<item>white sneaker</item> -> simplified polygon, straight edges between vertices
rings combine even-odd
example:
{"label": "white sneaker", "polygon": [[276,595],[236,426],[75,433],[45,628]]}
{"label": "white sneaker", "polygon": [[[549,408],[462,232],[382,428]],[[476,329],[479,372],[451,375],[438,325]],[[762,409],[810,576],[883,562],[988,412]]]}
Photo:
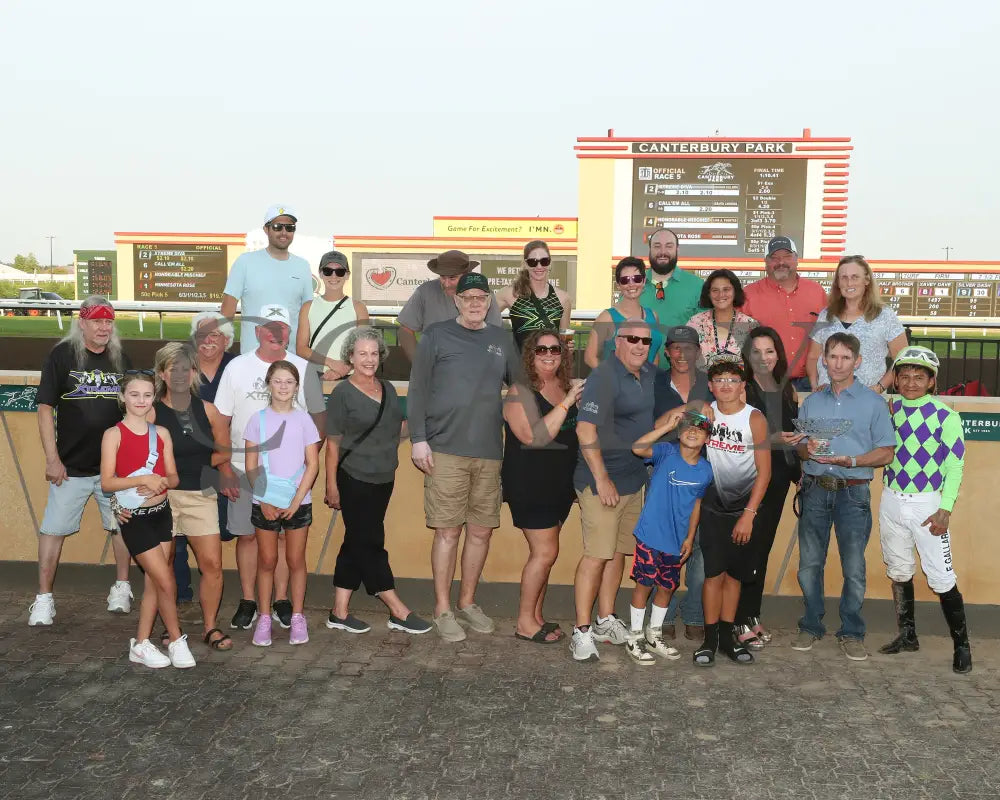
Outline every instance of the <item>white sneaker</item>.
{"label": "white sneaker", "polygon": [[56,613],[53,595],[50,593],[46,594],[37,594],[35,601],[29,608],[29,626],[48,626],[53,624],[53,619]]}
{"label": "white sneaker", "polygon": [[197,665],[187,643],[187,635],[185,634],[168,645],[169,661],[175,668],[191,668]]}
{"label": "white sneaker", "polygon": [[661,629],[646,626],[644,634],[646,649],[650,652],[656,655],[669,660],[675,660],[680,659],[681,655],[679,650],[667,644],[663,641]]}
{"label": "white sneaker", "polygon": [[632,660],[639,664],[648,665],[654,664],[657,659],[645,648],[645,636],[640,632],[630,632],[626,641],[625,646],[626,651]]}
{"label": "white sneaker", "polygon": [[150,668],[156,669],[170,666],[171,660],[160,651],[148,638],[138,643],[133,637],[130,642],[129,660],[134,663],[138,663]]}
{"label": "white sneaker", "polygon": [[107,612],[130,613],[131,609],[131,602],[133,598],[131,587],[128,581],[117,581],[111,588],[107,600]]}
{"label": "white sneaker", "polygon": [[603,623],[597,622],[592,626],[593,638],[597,642],[609,643],[613,645],[624,645],[628,637],[628,629],[623,621],[616,614],[611,614],[609,618]]}
{"label": "white sneaker", "polygon": [[599,654],[594,641],[593,627],[585,631],[581,631],[575,628],[570,643],[570,648],[573,658],[578,661],[595,661],[599,660]]}

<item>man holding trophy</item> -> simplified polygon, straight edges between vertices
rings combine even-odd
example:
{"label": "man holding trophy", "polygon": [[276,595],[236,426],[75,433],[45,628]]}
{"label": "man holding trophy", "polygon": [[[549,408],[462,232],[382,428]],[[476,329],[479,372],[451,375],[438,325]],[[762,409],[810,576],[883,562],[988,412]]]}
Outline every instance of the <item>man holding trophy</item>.
{"label": "man holding trophy", "polygon": [[874,469],[892,462],[896,440],[885,399],[855,380],[854,373],[861,361],[859,340],[851,334],[840,332],[828,337],[822,356],[830,378],[829,385],[805,398],[796,424],[799,434],[785,434],[786,442],[798,444],[798,452],[803,461],[802,508],[798,537],[800,553],[798,579],[804,598],[804,615],[799,621],[799,632],[791,647],[806,652],[824,635],[824,570],[832,525],[836,535],[844,580],[840,603],[841,626],[836,635],[845,656],[852,660],[865,660],[868,655],[864,647],[865,623],[861,613],[866,587],[865,549],[873,526],[869,484],[874,476]]}

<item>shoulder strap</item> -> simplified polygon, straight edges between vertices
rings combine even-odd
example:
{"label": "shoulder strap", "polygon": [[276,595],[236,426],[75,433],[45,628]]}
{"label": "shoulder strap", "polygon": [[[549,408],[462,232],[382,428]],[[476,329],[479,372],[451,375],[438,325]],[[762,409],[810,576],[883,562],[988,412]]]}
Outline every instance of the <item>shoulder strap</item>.
{"label": "shoulder strap", "polygon": [[148,455],[145,468],[152,470],[158,460],[157,436],[156,427],[153,423],[147,423],[148,427]]}
{"label": "shoulder strap", "polygon": [[364,441],[372,432],[376,428],[382,417],[386,406],[387,398],[387,389],[383,380],[379,379],[380,384],[382,388],[382,396],[379,409],[376,417],[374,421],[354,442],[351,448],[342,452],[338,464],[338,468],[353,451],[356,447]]}
{"label": "shoulder strap", "polygon": [[312,347],[326,323],[334,316],[341,307],[349,298],[346,294],[334,307],[324,319],[320,323],[310,338],[309,345],[311,349]]}

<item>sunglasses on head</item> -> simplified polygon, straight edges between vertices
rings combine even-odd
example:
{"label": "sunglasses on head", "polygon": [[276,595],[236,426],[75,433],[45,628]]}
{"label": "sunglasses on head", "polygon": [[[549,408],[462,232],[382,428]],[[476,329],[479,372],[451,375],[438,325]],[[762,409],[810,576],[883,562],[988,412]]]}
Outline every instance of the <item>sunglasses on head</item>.
{"label": "sunglasses on head", "polygon": [[292,223],[270,223],[269,227],[275,232],[279,232],[283,230],[287,232],[294,233],[296,230],[296,224]]}
{"label": "sunglasses on head", "polygon": [[533,352],[537,355],[543,355],[547,353],[553,355],[558,355],[562,353],[562,346],[557,344],[555,345],[536,345]]}
{"label": "sunglasses on head", "polygon": [[138,375],[142,376],[151,377],[155,376],[154,370],[150,369],[129,369],[124,372],[124,375],[129,376],[133,376]]}
{"label": "sunglasses on head", "polygon": [[699,414],[688,414],[681,420],[680,425],[681,429],[692,428],[699,429],[710,434],[712,426],[707,417]]}
{"label": "sunglasses on head", "polygon": [[645,276],[640,274],[641,275],[623,276],[619,276],[616,282],[620,285],[625,286],[629,284],[642,284],[645,280]]}
{"label": "sunglasses on head", "polygon": [[349,271],[347,268],[341,267],[334,267],[324,266],[319,269],[321,274],[328,277],[334,275],[339,277],[343,277],[347,275]]}
{"label": "sunglasses on head", "polygon": [[642,343],[644,345],[649,346],[652,341],[652,337],[648,337],[633,335],[619,334],[617,338],[623,338],[630,344]]}
{"label": "sunglasses on head", "polygon": [[526,265],[531,268],[534,268],[538,266],[548,267],[551,263],[551,258],[547,256],[538,259],[534,258],[525,258],[524,260]]}

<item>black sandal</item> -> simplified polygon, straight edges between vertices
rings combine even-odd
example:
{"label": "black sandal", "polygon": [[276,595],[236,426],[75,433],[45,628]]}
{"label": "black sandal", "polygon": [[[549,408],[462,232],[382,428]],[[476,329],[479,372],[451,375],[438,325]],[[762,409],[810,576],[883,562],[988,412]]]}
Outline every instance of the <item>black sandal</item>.
{"label": "black sandal", "polygon": [[695,666],[704,667],[709,667],[714,666],[715,660],[715,650],[704,645],[696,650],[693,655],[693,661]]}
{"label": "black sandal", "polygon": [[744,645],[735,640],[730,644],[722,647],[723,652],[733,661],[741,665],[749,665],[755,662],[754,656]]}
{"label": "black sandal", "polygon": [[[206,633],[203,638],[204,643],[213,649],[220,651],[227,651],[232,649],[232,640],[230,636],[218,628],[213,628]],[[219,638],[212,640],[211,636],[216,633],[222,634]],[[223,646],[227,641],[229,646]]]}

